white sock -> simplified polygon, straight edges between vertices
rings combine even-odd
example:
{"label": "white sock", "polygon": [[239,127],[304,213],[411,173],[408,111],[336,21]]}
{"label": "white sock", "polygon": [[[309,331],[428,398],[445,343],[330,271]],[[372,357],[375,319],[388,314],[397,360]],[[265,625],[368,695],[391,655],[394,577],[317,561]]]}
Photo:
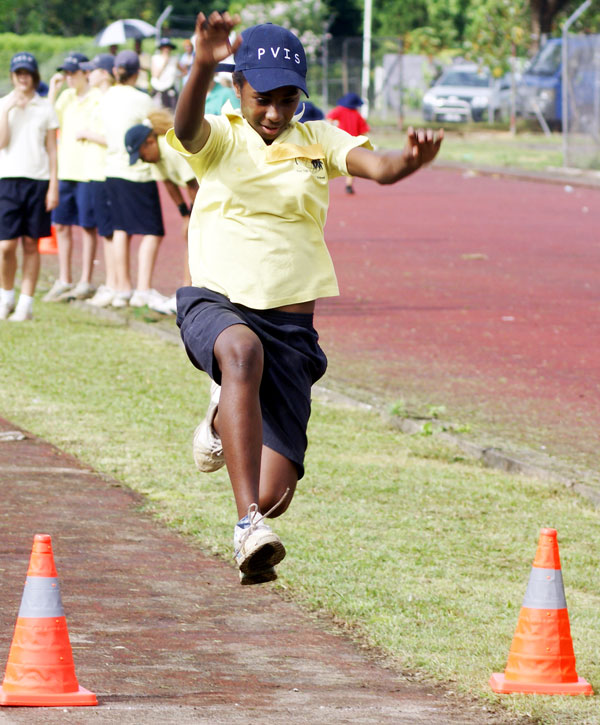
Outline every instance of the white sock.
{"label": "white sock", "polygon": [[20,311],[28,312],[32,311],[34,297],[21,293],[19,296],[16,309]]}
{"label": "white sock", "polygon": [[0,288],[0,301],[4,303],[9,305],[13,305],[15,300],[15,293],[14,289],[7,290]]}

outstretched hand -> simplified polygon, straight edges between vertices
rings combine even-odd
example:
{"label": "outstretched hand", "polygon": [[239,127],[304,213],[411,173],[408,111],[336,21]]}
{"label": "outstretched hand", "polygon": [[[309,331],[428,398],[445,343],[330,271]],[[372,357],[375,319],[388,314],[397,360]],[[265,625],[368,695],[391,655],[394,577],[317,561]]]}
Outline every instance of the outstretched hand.
{"label": "outstretched hand", "polygon": [[195,59],[199,64],[215,65],[223,61],[237,51],[241,43],[241,35],[238,34],[233,43],[230,42],[229,36],[236,25],[240,23],[240,17],[236,14],[232,16],[228,12],[220,13],[214,10],[207,18],[204,13],[200,12],[197,17],[195,31],[195,48],[196,54]]}
{"label": "outstretched hand", "polygon": [[412,126],[408,128],[406,145],[404,151],[405,159],[408,166],[414,169],[431,162],[437,154],[440,148],[444,135],[443,129],[439,129],[437,133],[430,129],[414,129]]}

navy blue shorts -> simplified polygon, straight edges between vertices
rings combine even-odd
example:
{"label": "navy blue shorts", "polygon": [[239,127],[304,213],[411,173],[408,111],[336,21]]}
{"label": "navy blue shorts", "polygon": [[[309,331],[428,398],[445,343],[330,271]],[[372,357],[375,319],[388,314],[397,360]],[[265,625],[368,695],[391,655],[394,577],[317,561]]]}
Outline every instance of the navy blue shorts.
{"label": "navy blue shorts", "polygon": [[63,180],[59,180],[59,203],[52,213],[52,222],[56,224],[69,225],[76,225],[87,228],[96,228],[96,223],[92,190],[89,182]]}
{"label": "navy blue shorts", "polygon": [[284,456],[296,465],[299,480],[304,474],[304,457],[307,445],[306,431],[311,410],[311,387],[326,372],[327,360],[318,343],[318,334],[313,328],[313,314],[291,313],[275,310],[256,310],[232,303],[224,296],[205,288],[184,287],[177,290],[177,321],[187,354],[194,366],[206,372],[217,384],[221,383],[221,373],[213,352],[216,339],[223,330],[235,324],[246,324],[260,339],[264,352],[264,368],[260,391],[260,398],[263,421],[263,444]]}
{"label": "navy blue shorts", "polygon": [[37,180],[25,178],[2,178],[0,182],[0,240],[11,240],[26,236],[34,239],[49,236],[51,232],[51,213],[46,210],[46,196],[49,184],[48,180]]}
{"label": "navy blue shorts", "polygon": [[112,237],[114,229],[113,228],[109,202],[105,182],[103,181],[90,181],[89,183],[91,188],[98,233],[102,236],[108,238]]}
{"label": "navy blue shorts", "polygon": [[129,234],[134,234],[164,236],[164,229],[162,213],[157,185],[155,181],[145,182],[135,182],[119,178],[107,178],[105,183],[109,202],[113,229],[124,231]]}

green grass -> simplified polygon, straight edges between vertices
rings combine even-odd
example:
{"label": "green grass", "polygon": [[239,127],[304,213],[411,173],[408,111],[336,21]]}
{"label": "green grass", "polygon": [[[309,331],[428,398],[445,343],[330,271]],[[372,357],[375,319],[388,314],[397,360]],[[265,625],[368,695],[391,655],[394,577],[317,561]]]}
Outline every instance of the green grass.
{"label": "green grass", "polygon": [[[554,133],[548,138],[529,123],[519,122],[517,135],[511,135],[506,127],[499,124],[472,123],[468,124],[447,124],[444,129],[446,135],[438,157],[439,162],[449,161],[474,166],[511,167],[529,170],[543,170],[549,167],[561,167],[563,163],[562,144],[562,137],[560,133]],[[373,142],[381,148],[400,148],[404,143],[405,134],[392,126],[375,126],[369,135]],[[406,118],[405,127],[411,124],[418,126],[432,126],[416,116]]]}
{"label": "green grass", "polygon": [[[289,550],[275,587],[305,606],[327,613],[356,637],[386,653],[391,666],[416,671],[428,679],[451,683],[452,690],[477,696],[487,707],[502,707],[518,715],[530,714],[542,723],[600,723],[596,698],[495,696],[486,685],[490,674],[504,669],[541,527],[557,527],[578,672],[596,687],[600,687],[600,592],[597,553],[600,549],[599,515],[590,504],[560,488],[495,472],[464,460],[457,451],[441,445],[436,436],[405,436],[389,428],[378,414],[315,403],[310,426],[307,471],[289,512],[274,524]],[[231,562],[231,536],[235,512],[226,473],[199,475],[192,466],[190,436],[208,401],[208,378],[194,370],[179,347],[70,306],[37,304],[33,324],[0,323],[0,415],[52,442],[145,495],[148,508],[163,521],[194,538],[203,549]]]}

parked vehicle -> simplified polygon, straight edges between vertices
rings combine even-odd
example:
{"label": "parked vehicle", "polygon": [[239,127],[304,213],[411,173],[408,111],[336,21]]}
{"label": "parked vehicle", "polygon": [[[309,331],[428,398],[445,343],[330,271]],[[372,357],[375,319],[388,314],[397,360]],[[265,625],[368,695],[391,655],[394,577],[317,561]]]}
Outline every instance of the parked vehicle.
{"label": "parked vehicle", "polygon": [[[518,89],[519,106],[524,117],[533,119],[540,113],[549,126],[557,128],[562,127],[562,54],[563,42],[562,38],[553,38],[546,42],[523,73]],[[596,81],[597,62],[595,55],[600,48],[600,36],[589,35],[569,36],[568,43],[569,64],[571,79],[569,85],[569,118],[592,115],[595,104],[594,99]]]}
{"label": "parked vehicle", "polygon": [[460,63],[447,67],[439,78],[423,97],[422,109],[424,121],[447,122],[482,121],[487,120],[490,106],[492,107],[492,116],[496,107],[497,89],[488,71],[475,64]]}

